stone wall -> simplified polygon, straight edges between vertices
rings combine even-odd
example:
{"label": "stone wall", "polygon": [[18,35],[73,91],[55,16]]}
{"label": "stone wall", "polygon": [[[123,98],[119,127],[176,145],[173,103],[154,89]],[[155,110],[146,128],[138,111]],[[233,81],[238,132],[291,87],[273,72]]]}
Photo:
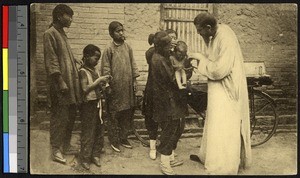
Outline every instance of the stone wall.
{"label": "stone wall", "polygon": [[[297,53],[296,6],[291,4],[213,4],[214,13],[220,21],[229,25],[235,32],[238,37],[246,61],[264,61],[267,69],[267,73],[271,75],[274,81],[274,85],[262,88],[274,98],[278,104],[279,113],[285,122],[289,122],[284,118],[296,118],[296,107],[297,75],[296,71],[297,61]],[[156,3],[147,4],[127,3],[99,3],[95,4],[83,3],[70,3],[69,5],[74,11],[73,22],[70,28],[66,30],[73,51],[76,58],[81,58],[83,49],[87,44],[91,43],[100,47],[102,51],[111,40],[108,31],[108,25],[111,21],[116,20],[124,24],[127,41],[132,47],[134,51],[134,55],[142,76],[138,78],[140,86],[138,90],[143,90],[147,76],[147,66],[144,55],[145,52],[149,47],[147,40],[149,34],[157,31],[160,24],[160,4]],[[48,27],[52,18],[51,13],[53,9],[57,4],[50,3],[52,4],[33,4],[31,10],[34,15],[31,30],[33,36],[31,36],[31,81],[31,114],[36,121],[40,122],[49,115],[46,111],[47,106],[46,83],[46,75],[44,66],[42,37],[44,32]]]}

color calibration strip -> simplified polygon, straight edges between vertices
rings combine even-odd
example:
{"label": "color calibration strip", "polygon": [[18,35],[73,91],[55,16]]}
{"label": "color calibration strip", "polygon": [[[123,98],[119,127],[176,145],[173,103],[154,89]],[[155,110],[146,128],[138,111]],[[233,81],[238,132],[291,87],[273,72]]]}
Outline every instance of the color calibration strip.
{"label": "color calibration strip", "polygon": [[26,173],[28,168],[27,166],[28,154],[28,121],[27,98],[28,88],[27,84],[28,68],[28,64],[27,33],[27,6],[2,6],[2,13],[3,48],[2,50],[3,56],[2,60],[3,64],[3,148],[3,157],[4,173]]}
{"label": "color calibration strip", "polygon": [[9,98],[8,93],[8,37],[9,27],[8,22],[9,14],[9,10],[8,6],[2,6],[2,51],[3,81],[3,162],[4,168],[3,172],[6,173],[10,173],[9,154],[9,109],[8,102]]}

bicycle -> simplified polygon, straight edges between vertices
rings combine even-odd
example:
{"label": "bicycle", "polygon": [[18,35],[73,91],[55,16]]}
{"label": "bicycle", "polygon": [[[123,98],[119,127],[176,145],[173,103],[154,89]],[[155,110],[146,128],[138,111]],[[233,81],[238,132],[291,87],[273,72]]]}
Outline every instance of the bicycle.
{"label": "bicycle", "polygon": [[254,88],[259,87],[266,85],[271,85],[273,82],[267,74],[263,76],[255,77],[247,77],[248,90],[249,96],[250,113],[251,135],[251,146],[253,147],[261,145],[269,140],[275,133],[278,126],[279,121],[276,109],[276,104],[274,100],[266,93]]}

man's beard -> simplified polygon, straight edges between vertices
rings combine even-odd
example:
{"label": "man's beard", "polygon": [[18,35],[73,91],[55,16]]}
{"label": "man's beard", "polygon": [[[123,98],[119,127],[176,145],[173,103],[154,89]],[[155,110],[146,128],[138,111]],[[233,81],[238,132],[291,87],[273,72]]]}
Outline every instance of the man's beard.
{"label": "man's beard", "polygon": [[202,37],[206,45],[207,46],[208,46],[210,41],[210,37]]}

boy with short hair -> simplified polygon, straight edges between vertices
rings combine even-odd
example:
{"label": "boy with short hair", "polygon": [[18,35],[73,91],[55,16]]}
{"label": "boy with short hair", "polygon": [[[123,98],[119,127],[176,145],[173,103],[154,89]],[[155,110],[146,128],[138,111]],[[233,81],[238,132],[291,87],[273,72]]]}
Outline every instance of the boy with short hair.
{"label": "boy with short hair", "polygon": [[105,83],[109,81],[110,75],[100,76],[98,70],[94,67],[97,65],[101,55],[100,49],[96,45],[89,44],[84,48],[83,53],[83,65],[79,71],[79,75],[82,89],[83,93],[83,101],[81,109],[81,123],[82,127],[81,138],[81,150],[80,155],[81,163],[82,167],[88,170],[90,169],[90,162],[93,162],[96,166],[100,167],[100,154],[103,147],[104,141],[104,130],[102,116],[102,110],[101,95],[102,87]]}

